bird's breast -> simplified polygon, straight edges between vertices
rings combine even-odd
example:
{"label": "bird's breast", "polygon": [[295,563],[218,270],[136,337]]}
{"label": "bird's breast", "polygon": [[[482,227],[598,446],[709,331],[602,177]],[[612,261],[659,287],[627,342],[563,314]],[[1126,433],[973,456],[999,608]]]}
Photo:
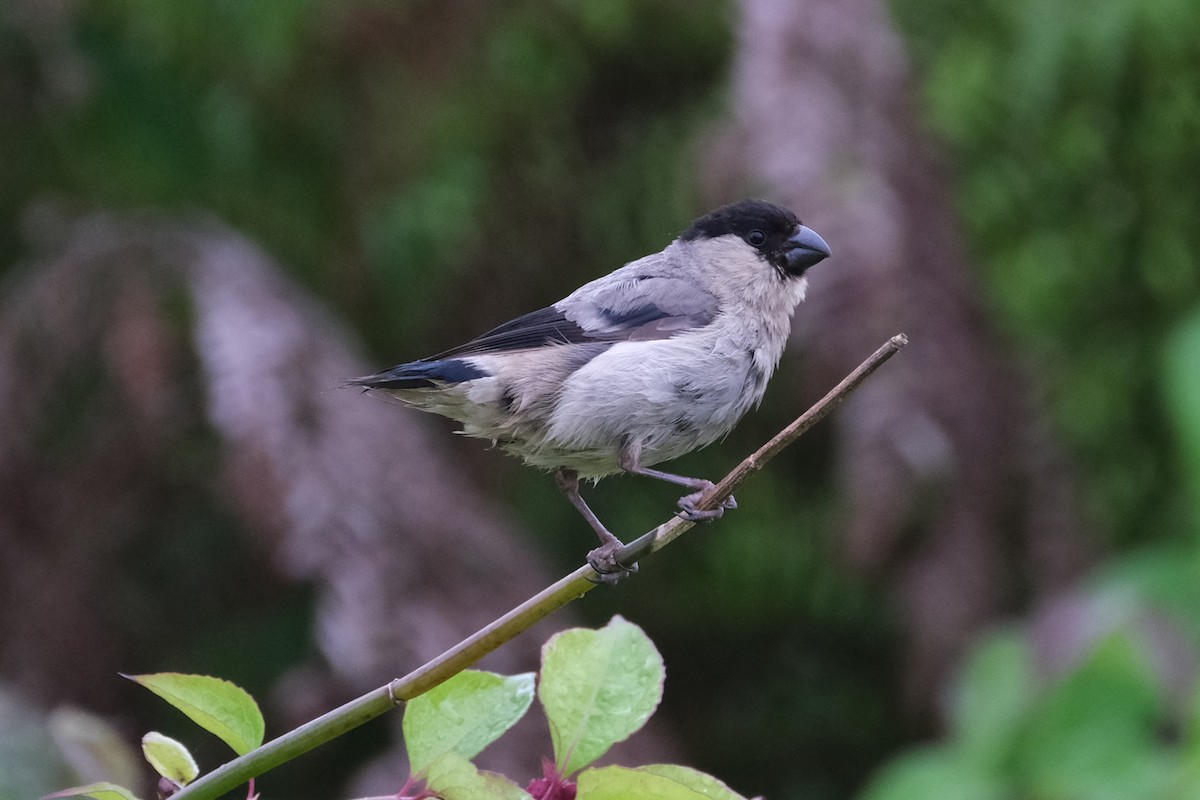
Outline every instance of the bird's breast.
{"label": "bird's breast", "polygon": [[[582,367],[564,381],[548,425],[545,446],[560,453],[580,453],[593,463],[600,453],[610,454],[610,472],[616,472],[619,450],[632,442],[640,445],[644,465],[673,459],[706,445],[725,435],[761,398],[774,365],[770,348],[755,347],[738,337],[708,335],[686,335],[664,341],[618,343]],[[567,463],[585,474],[594,474],[584,467]]]}

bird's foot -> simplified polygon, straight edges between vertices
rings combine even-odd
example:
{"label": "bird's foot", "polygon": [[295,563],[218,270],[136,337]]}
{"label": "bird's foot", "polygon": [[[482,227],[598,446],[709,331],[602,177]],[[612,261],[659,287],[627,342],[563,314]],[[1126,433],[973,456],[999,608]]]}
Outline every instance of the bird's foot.
{"label": "bird's foot", "polygon": [[626,575],[635,574],[638,570],[638,563],[628,564],[620,562],[617,558],[618,551],[625,545],[614,536],[599,547],[594,549],[587,554],[587,562],[597,574],[596,583],[615,584]]}
{"label": "bird's foot", "polygon": [[732,495],[725,499],[717,508],[709,510],[696,509],[696,505],[704,495],[716,485],[710,481],[704,480],[696,492],[682,497],[678,501],[678,505],[681,510],[679,515],[686,520],[694,522],[709,522],[721,518],[726,510],[736,509],[738,504]]}

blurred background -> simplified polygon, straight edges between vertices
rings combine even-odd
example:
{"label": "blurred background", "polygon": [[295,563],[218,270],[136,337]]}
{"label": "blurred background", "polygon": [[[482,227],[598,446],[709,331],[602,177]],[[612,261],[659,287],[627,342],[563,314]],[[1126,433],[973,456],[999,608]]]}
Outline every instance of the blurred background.
{"label": "blurred background", "polygon": [[[552,0],[276,0],[163,3],[152,0],[5,0],[0,26],[0,798],[26,798],[107,775],[147,793],[148,775],[123,750],[151,727],[188,742],[208,770],[230,755],[116,672],[201,671],[233,679],[263,700],[270,737],[412,669],[578,564],[593,536],[544,475],[452,433],[452,425],[339,388],[341,380],[442,350],[662,246],[708,208],[749,195],[787,204],[829,241],[836,255],[813,271],[792,342],[763,405],[724,442],[674,463],[680,472],[719,477],[896,332],[913,342],[833,415],[744,487],[737,512],[687,537],[616,589],[600,589],[495,655],[485,666],[511,672],[536,669],[539,643],[555,630],[620,614],[645,627],[667,659],[666,699],[654,723],[616,756],[627,765],[673,759],[713,773],[744,794],[784,798],[1180,798],[1200,796],[1200,55],[1200,6],[1186,0],[977,0],[612,0],[589,4]],[[397,791],[405,776],[393,720],[380,720],[260,780],[265,797],[325,798]],[[666,518],[678,492],[652,481],[613,477],[587,495],[615,532],[632,537]],[[481,759],[522,783],[536,776],[549,741],[534,719]]]}

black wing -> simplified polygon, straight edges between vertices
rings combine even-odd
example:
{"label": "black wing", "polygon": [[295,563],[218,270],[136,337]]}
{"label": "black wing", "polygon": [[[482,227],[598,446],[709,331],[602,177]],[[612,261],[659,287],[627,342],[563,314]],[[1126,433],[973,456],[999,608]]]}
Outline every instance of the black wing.
{"label": "black wing", "polygon": [[570,344],[583,343],[594,343],[597,339],[567,317],[562,311],[552,306],[520,316],[493,329],[465,343],[438,354],[427,360],[443,359],[463,356],[532,348],[552,343]]}
{"label": "black wing", "polygon": [[653,276],[639,276],[621,280],[601,280],[587,286],[555,305],[521,316],[461,345],[434,356],[432,360],[531,348],[552,344],[584,344],[668,338],[686,330],[692,330],[709,324],[717,314],[717,302],[712,296],[679,279]]}

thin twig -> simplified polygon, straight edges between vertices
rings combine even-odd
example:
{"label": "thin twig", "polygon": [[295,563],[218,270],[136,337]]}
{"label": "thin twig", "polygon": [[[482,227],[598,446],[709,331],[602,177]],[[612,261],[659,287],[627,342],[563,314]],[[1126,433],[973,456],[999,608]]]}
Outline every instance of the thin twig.
{"label": "thin twig", "polygon": [[[206,774],[173,796],[173,800],[213,800],[243,783],[370,720],[423,693],[452,677],[561,607],[593,589],[601,576],[589,566],[580,567],[436,658],[408,674],[327,713]],[[765,466],[773,457],[820,420],[871,373],[907,344],[907,337],[902,334],[893,337],[817,403],[729,473],[696,504],[699,509],[714,509],[735,491],[749,475]],[[696,523],[676,517],[640,537],[618,552],[619,563],[631,564],[668,544]]]}
{"label": "thin twig", "polygon": [[[908,343],[908,337],[902,333],[894,336],[841,381],[820,400],[732,470],[695,504],[699,510],[715,509],[736,491],[751,474],[761,469],[780,452],[821,420],[867,377]],[[632,565],[648,554],[657,551],[696,524],[680,517],[676,517],[629,543],[616,554],[617,563]]]}

